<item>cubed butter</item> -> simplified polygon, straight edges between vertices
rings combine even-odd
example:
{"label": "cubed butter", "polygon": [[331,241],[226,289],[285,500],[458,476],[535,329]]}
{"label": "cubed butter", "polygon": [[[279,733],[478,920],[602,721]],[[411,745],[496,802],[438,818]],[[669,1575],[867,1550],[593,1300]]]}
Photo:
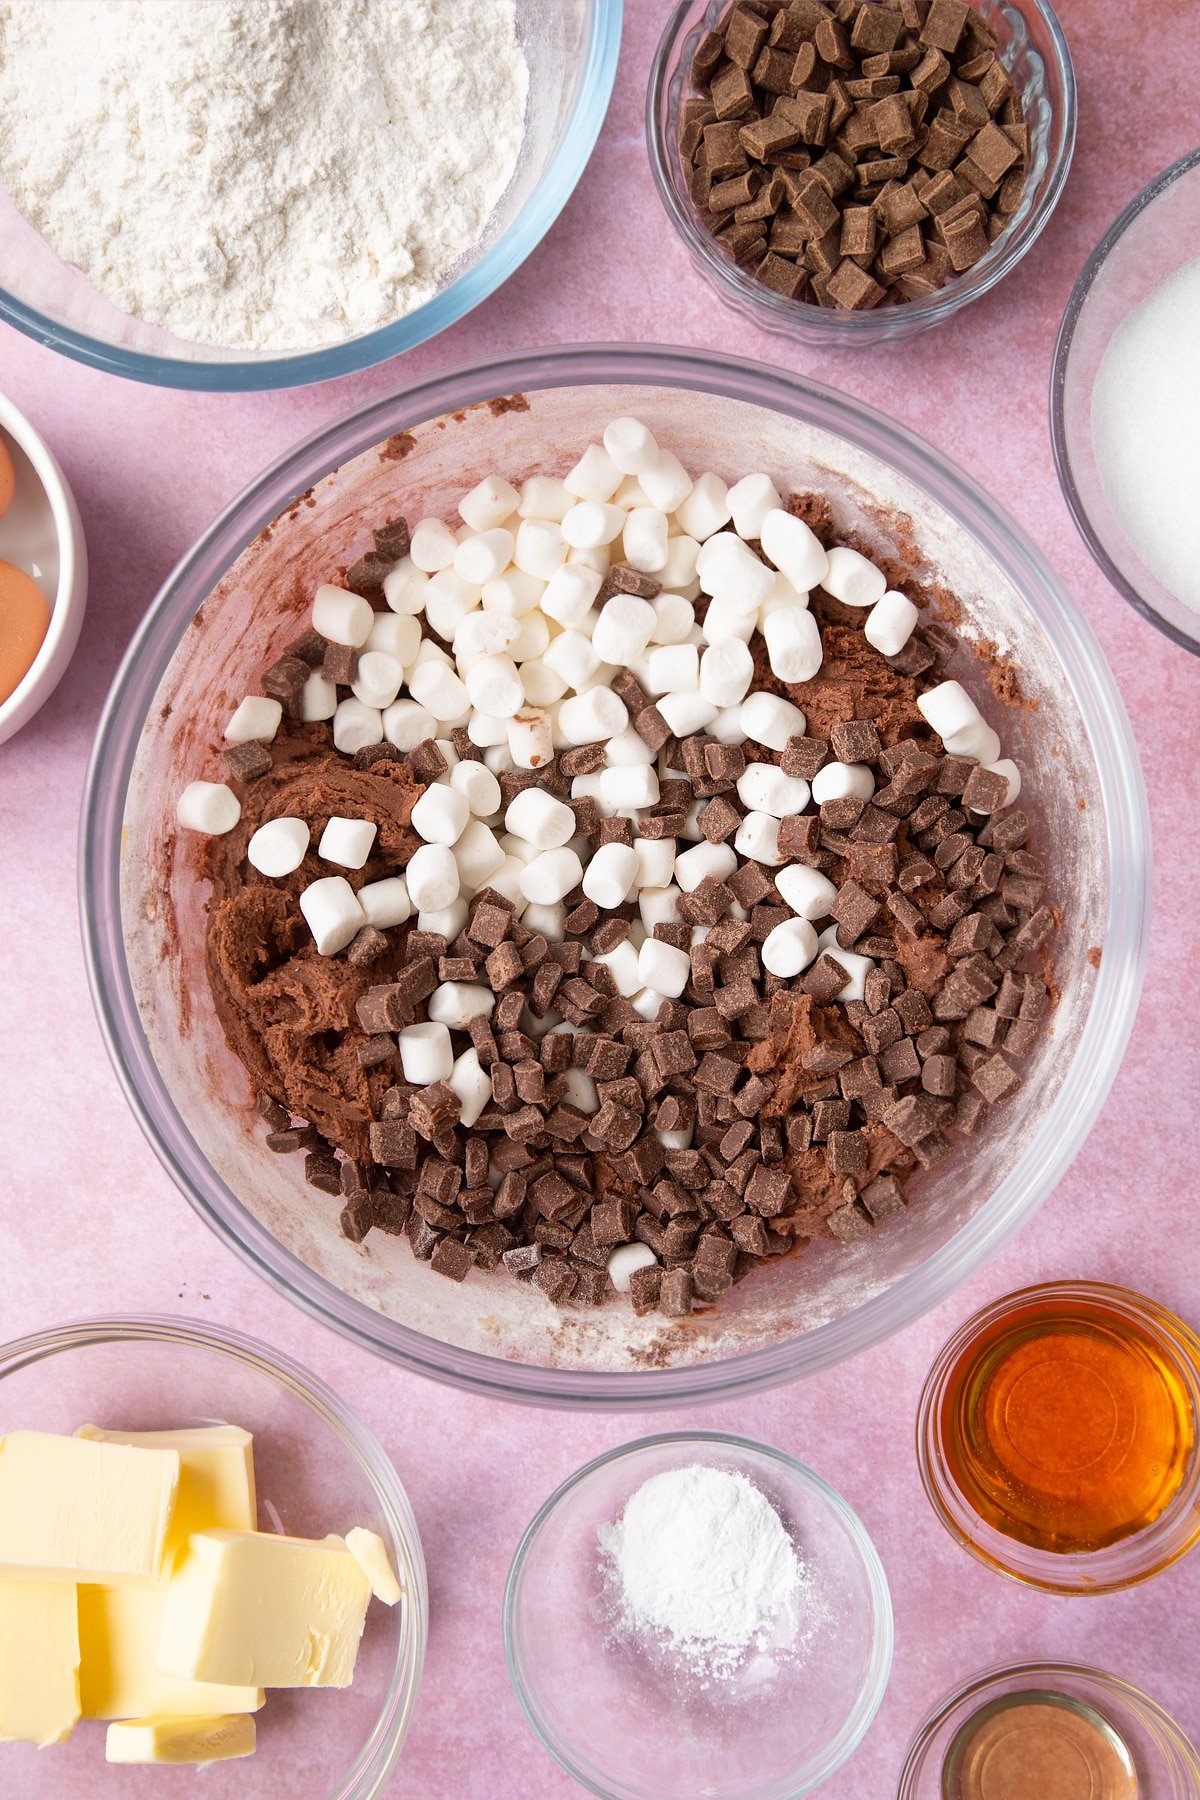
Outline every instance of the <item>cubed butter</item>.
{"label": "cubed butter", "polygon": [[[79,1590],[79,1628],[82,1651],[80,1693],[83,1717],[95,1719],[180,1719],[251,1712],[261,1707],[265,1698],[261,1687],[184,1681],[157,1672],[155,1665],[170,1576],[169,1571],[151,1588],[81,1586]],[[184,1551],[190,1533],[208,1528],[255,1529],[256,1511],[251,1434],[235,1426],[222,1426],[135,1434],[83,1426],[76,1435],[95,1441],[123,1443],[146,1449],[172,1449],[180,1457],[180,1476],[173,1518],[167,1538],[168,1562]]]}
{"label": "cubed butter", "polygon": [[402,1596],[402,1591],[389,1559],[386,1547],[378,1534],[363,1527],[354,1527],[346,1534],[345,1543],[367,1576],[374,1597],[390,1607],[398,1603]]}
{"label": "cubed butter", "polygon": [[372,1589],[366,1575],[342,1539],[308,1540],[250,1532],[220,1530],[194,1534],[170,1581],[159,1647],[158,1670],[182,1679],[272,1687],[349,1687]]}
{"label": "cubed butter", "polygon": [[180,1457],[174,1449],[148,1449],[31,1431],[15,1431],[0,1437],[0,1578],[119,1584],[157,1581],[163,1570],[164,1550],[179,1481]]}
{"label": "cubed butter", "polygon": [[198,1764],[250,1756],[255,1750],[255,1721],[248,1715],[214,1715],[194,1718],[157,1717],[110,1723],[106,1741],[106,1758],[109,1763],[134,1764]]}
{"label": "cubed butter", "polygon": [[67,1741],[80,1714],[79,1668],[80,1658],[75,1586],[68,1582],[0,1581],[0,1742],[28,1741],[44,1747]]}

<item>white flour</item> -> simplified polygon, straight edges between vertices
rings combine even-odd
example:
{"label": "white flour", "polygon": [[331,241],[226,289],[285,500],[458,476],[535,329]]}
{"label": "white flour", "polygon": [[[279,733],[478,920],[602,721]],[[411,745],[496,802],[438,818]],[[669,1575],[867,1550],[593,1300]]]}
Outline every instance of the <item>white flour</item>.
{"label": "white flour", "polygon": [[698,1464],[651,1476],[629,1500],[619,1522],[599,1528],[600,1545],[611,1559],[620,1588],[620,1609],[624,1627],[658,1640],[695,1675],[731,1678],[750,1650],[786,1649],[794,1629],[794,1611],[805,1573],[776,1509],[744,1475]]}
{"label": "white flour", "polygon": [[523,131],[529,72],[516,40],[513,0],[0,0],[0,182],[54,251],[122,309],[187,339],[225,347],[292,349],[335,342],[383,325],[432,297],[448,267],[477,242],[515,167]]}

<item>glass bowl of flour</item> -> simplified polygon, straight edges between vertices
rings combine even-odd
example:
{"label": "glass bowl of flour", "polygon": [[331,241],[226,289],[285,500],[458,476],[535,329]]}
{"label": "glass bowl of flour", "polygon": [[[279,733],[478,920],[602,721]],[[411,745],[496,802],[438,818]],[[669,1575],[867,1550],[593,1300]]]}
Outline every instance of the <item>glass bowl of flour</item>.
{"label": "glass bowl of flour", "polygon": [[1111,583],[1133,606],[1175,642],[1200,653],[1200,412],[1196,405],[1200,374],[1200,150],[1194,150],[1155,178],[1120,214],[1092,254],[1075,284],[1060,328],[1051,380],[1051,418],[1054,453],[1063,493],[1089,550]]}
{"label": "glass bowl of flour", "polygon": [[39,341],[93,367],[158,385],[219,391],[275,389],[325,380],[382,362],[433,337],[489,297],[537,246],[573,191],[597,139],[612,89],[621,33],[622,0],[338,0],[265,0],[251,8],[225,1],[157,0],[152,8],[115,0],[11,0],[0,6],[0,317]]}
{"label": "glass bowl of flour", "polygon": [[811,1791],[847,1761],[867,1731],[886,1689],[892,1651],[892,1615],[885,1573],[865,1528],[842,1497],[810,1469],[773,1447],[718,1433],[676,1433],[644,1439],[603,1455],[576,1473],[541,1508],[518,1547],[505,1592],[504,1625],[509,1672],[528,1722],[544,1746],[585,1789],[612,1800],[791,1800]]}

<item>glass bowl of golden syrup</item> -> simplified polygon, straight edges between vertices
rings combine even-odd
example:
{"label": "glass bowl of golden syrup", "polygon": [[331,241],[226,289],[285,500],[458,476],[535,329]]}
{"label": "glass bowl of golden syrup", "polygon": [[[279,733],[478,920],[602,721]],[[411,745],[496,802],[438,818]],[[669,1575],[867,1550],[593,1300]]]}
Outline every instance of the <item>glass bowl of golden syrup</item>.
{"label": "glass bowl of golden syrup", "polygon": [[1040,1285],[1003,1297],[967,1321],[942,1349],[924,1386],[917,1421],[918,1459],[926,1491],[943,1525],[977,1558],[1011,1578],[1054,1593],[1104,1593],[1128,1587],[1165,1569],[1200,1541],[1200,1341],[1186,1324],[1155,1301],[1115,1286],[1078,1282]]}
{"label": "glass bowl of golden syrup", "polygon": [[1113,1674],[1075,1664],[1023,1664],[993,1668],[966,1682],[937,1705],[917,1732],[901,1774],[897,1800],[1193,1800],[1200,1791],[1200,1758],[1182,1730],[1154,1700]]}

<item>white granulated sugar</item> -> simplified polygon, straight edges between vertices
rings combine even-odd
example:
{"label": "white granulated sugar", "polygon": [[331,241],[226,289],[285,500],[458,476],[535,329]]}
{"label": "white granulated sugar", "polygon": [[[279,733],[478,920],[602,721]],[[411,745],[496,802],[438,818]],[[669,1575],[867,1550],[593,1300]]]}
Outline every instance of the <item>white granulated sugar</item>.
{"label": "white granulated sugar", "polygon": [[1200,612],[1200,257],[1178,268],[1121,322],[1101,359],[1092,399],[1092,436],[1099,474],[1110,505],[1137,556],[1174,596]]}
{"label": "white granulated sugar", "polygon": [[53,250],[121,309],[187,340],[226,348],[297,349],[341,341],[384,325],[433,297],[449,267],[477,243],[515,168],[524,128],[529,73],[516,39],[513,0],[104,0],[0,0],[0,182]]}
{"label": "white granulated sugar", "polygon": [[622,1627],[662,1645],[691,1673],[704,1678],[731,1679],[751,1651],[786,1651],[795,1635],[794,1611],[804,1583],[804,1570],[780,1518],[768,1499],[742,1474],[698,1464],[666,1471],[647,1480],[630,1498],[619,1521],[599,1528],[599,1542],[611,1562],[619,1591],[618,1610]]}

